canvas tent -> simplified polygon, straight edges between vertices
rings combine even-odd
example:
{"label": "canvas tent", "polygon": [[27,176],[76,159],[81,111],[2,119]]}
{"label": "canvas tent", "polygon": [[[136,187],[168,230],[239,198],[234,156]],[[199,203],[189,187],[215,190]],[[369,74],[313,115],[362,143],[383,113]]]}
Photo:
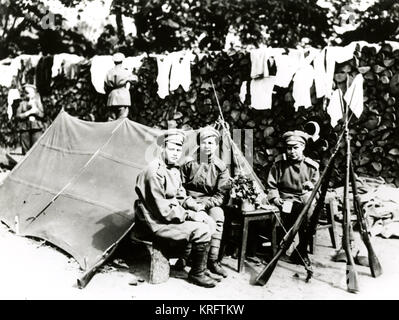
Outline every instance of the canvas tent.
{"label": "canvas tent", "polygon": [[[154,140],[162,131],[125,119],[103,123],[83,121],[73,117],[62,110],[50,127],[28,153],[24,160],[16,166],[0,186],[0,219],[20,235],[37,237],[48,241],[64,250],[75,258],[85,273],[78,281],[79,287],[84,287],[95,271],[113,251],[118,243],[129,231],[134,223],[133,204],[137,197],[134,188],[137,175],[149,162],[159,155],[159,149]],[[230,163],[229,158],[233,158],[244,171],[258,180],[242,153],[237,153],[232,157],[229,146],[233,143],[230,139],[222,139],[221,157]],[[188,132],[188,143],[184,151],[186,156],[193,154],[197,148],[195,130]],[[237,146],[232,150],[239,150]]]}

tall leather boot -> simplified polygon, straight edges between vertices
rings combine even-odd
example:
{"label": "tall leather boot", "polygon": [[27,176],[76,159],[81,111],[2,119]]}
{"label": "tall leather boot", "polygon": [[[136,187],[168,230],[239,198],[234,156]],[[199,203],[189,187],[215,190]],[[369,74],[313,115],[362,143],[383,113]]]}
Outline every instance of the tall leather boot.
{"label": "tall leather boot", "polygon": [[219,253],[221,240],[212,238],[211,241],[210,246],[210,251],[208,257],[208,267],[209,271],[213,273],[221,276],[225,278],[227,277],[227,273],[224,269],[220,264],[218,260]]}
{"label": "tall leather boot", "polygon": [[178,260],[174,266],[174,269],[178,271],[184,271],[186,266],[188,265],[189,256],[190,256],[192,248],[192,244],[190,243],[188,243],[185,249],[182,257],[178,259]]}
{"label": "tall leather boot", "polygon": [[209,243],[194,243],[192,246],[192,254],[191,252],[192,260],[192,266],[188,276],[188,281],[199,286],[210,288],[215,287],[216,282],[207,276],[205,274],[208,251],[207,248],[209,245]]}

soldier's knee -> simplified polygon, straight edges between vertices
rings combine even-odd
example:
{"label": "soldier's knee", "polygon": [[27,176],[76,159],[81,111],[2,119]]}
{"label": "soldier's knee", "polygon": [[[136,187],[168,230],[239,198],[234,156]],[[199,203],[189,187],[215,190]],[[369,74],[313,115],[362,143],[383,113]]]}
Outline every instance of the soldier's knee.
{"label": "soldier's knee", "polygon": [[208,213],[216,222],[224,222],[225,218],[223,209],[220,207],[214,207],[210,209]]}
{"label": "soldier's knee", "polygon": [[208,224],[204,223],[198,223],[197,227],[194,231],[193,242],[199,243],[202,242],[206,242],[210,241],[211,237],[213,233],[211,230],[211,228]]}

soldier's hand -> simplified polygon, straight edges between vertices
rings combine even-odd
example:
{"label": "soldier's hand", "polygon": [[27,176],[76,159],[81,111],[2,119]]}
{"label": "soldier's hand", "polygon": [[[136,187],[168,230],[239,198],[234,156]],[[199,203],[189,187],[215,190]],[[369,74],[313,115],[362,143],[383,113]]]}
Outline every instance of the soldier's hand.
{"label": "soldier's hand", "polygon": [[280,206],[281,208],[284,202],[281,198],[275,198],[273,201],[274,205],[275,205],[280,208]]}
{"label": "soldier's hand", "polygon": [[307,181],[303,183],[303,190],[305,191],[309,191],[314,189],[314,186],[312,182],[308,181]]}

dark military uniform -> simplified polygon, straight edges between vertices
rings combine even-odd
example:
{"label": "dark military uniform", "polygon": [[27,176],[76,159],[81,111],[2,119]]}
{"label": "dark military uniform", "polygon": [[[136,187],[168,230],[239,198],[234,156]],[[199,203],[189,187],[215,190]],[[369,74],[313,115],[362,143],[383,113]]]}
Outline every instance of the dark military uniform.
{"label": "dark military uniform", "polygon": [[201,222],[187,221],[194,212],[188,208],[193,205],[193,199],[187,196],[181,182],[180,173],[179,169],[174,166],[169,166],[161,159],[157,159],[150,163],[148,167],[137,176],[136,191],[143,206],[136,213],[136,219],[146,225],[152,233],[158,237],[177,241],[182,240],[189,242],[200,243],[209,241],[215,228],[214,221]]}
{"label": "dark military uniform", "polygon": [[[286,230],[289,230],[295,222],[309,195],[309,191],[304,190],[303,185],[307,182],[311,182],[314,186],[319,178],[319,164],[306,156],[301,161],[294,161],[287,159],[286,153],[278,156],[271,168],[266,182],[266,186],[269,190],[268,198],[272,203],[277,198],[287,201],[292,202],[292,208],[290,213],[286,213],[282,212],[281,216],[283,224]],[[297,248],[300,253],[303,257],[307,257],[307,248],[308,240],[306,237],[307,233],[308,221],[305,221],[299,231],[300,242]],[[314,208],[314,202],[309,210],[308,217],[310,217]]]}
{"label": "dark military uniform", "polygon": [[[208,266],[211,271],[224,276],[228,276],[218,263],[219,253],[223,231],[223,227],[225,219],[222,207],[226,202],[230,187],[230,177],[228,169],[222,160],[215,155],[210,154],[202,159],[203,155],[199,154],[200,159],[196,160],[190,157],[181,168],[183,185],[187,192],[198,204],[203,206],[208,214],[216,223],[216,231],[213,235],[210,244],[211,246],[208,259]],[[206,127],[201,130],[198,137],[199,142],[211,137],[218,139],[220,134],[212,127]]]}
{"label": "dark military uniform", "polygon": [[[227,168],[223,161],[216,157],[215,157],[207,162],[198,162],[193,159],[189,159],[181,168],[182,173],[183,185],[187,191],[188,195],[195,199],[198,204],[203,204],[207,213],[216,223],[216,231],[212,237],[211,244],[210,259],[216,260],[217,258],[223,231],[224,217],[224,213],[221,207],[226,201],[229,190],[229,178],[230,176]],[[217,248],[217,252],[211,250],[213,246]]]}
{"label": "dark military uniform", "polygon": [[122,66],[122,62],[125,58],[123,54],[117,53],[113,55],[113,59],[116,64],[112,69],[107,72],[105,79],[104,86],[105,90],[108,95],[107,106],[111,112],[112,117],[115,118],[128,117],[129,108],[131,105],[131,98],[129,88],[127,85],[129,81],[133,80],[133,76],[127,69]]}
{"label": "dark military uniform", "polygon": [[192,247],[192,261],[191,268],[187,280],[202,287],[214,287],[217,283],[205,274],[210,239],[215,230],[215,222],[204,212],[196,209],[197,204],[192,198],[187,196],[182,184],[180,170],[176,165],[178,156],[181,156],[182,148],[185,138],[185,133],[178,129],[169,129],[157,138],[157,144],[162,147],[161,158],[150,163],[148,167],[137,176],[136,186],[135,190],[139,198],[135,205],[136,209],[136,223],[146,227],[158,239],[165,240],[185,241],[188,247]]}
{"label": "dark military uniform", "polygon": [[[36,99],[31,99],[27,101],[21,101],[16,111],[16,117],[18,120],[17,124],[20,135],[22,151],[23,154],[26,154],[29,149],[33,146],[43,133],[44,129],[43,118],[44,116],[41,104]],[[36,111],[33,113],[28,112],[32,109]],[[29,113],[29,115],[25,114]]]}
{"label": "dark military uniform", "polygon": [[268,198],[272,201],[276,198],[280,198],[284,200],[290,200],[302,203],[306,202],[306,194],[308,192],[303,189],[303,184],[309,180],[314,186],[319,178],[319,167],[318,163],[308,157],[304,157],[301,161],[292,161],[288,160],[286,154],[283,154],[276,157],[275,162],[271,168],[266,183],[269,190]]}

